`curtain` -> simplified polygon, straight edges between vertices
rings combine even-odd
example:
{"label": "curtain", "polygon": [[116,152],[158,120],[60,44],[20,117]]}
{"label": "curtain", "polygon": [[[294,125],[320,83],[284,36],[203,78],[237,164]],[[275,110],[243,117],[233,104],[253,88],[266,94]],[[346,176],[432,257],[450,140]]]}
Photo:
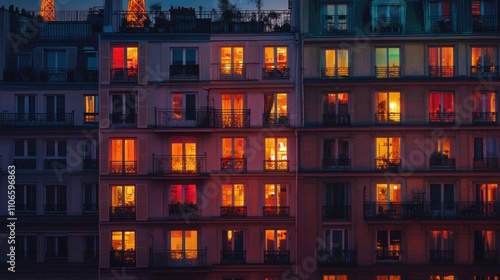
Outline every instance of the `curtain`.
{"label": "curtain", "polygon": [[270,117],[272,109],[273,109],[274,101],[274,94],[265,94],[264,99],[264,120],[266,121],[270,121]]}

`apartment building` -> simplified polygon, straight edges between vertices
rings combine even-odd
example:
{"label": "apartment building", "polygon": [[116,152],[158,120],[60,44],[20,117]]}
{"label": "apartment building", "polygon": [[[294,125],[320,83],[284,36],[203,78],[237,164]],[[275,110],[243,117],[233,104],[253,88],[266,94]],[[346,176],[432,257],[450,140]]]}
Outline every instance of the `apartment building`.
{"label": "apartment building", "polygon": [[[87,20],[87,11],[78,19],[73,12],[73,21],[57,21],[48,22],[37,19],[37,15],[12,7],[0,7],[0,18],[2,34],[0,86],[0,178],[1,182],[0,205],[2,232],[0,245],[2,269],[0,279],[96,279],[98,275],[98,222],[97,185],[98,119],[97,46],[98,23]],[[7,242],[7,232],[8,202],[7,191],[8,179],[7,166],[15,166],[15,244]],[[10,248],[15,245],[15,273],[7,271]]]}
{"label": "apartment building", "polygon": [[131,13],[112,12],[99,41],[99,122],[100,130],[99,196],[100,200],[99,261],[100,279],[112,279],[116,274],[145,279],[278,279],[292,269],[297,257],[296,211],[297,171],[297,135],[294,130],[299,120],[300,105],[296,79],[298,70],[298,45],[291,30],[289,11],[240,12],[236,21],[231,13],[208,12],[187,8],[159,10],[131,19]]}
{"label": "apartment building", "polygon": [[307,274],[312,279],[392,279],[498,279],[500,223],[498,141],[498,61],[499,1],[415,1],[383,0],[333,1],[301,1],[303,42],[304,122],[299,131],[299,166],[300,178],[297,198],[299,241],[297,265],[307,269],[307,263],[299,262],[313,256],[318,262],[318,268]]}

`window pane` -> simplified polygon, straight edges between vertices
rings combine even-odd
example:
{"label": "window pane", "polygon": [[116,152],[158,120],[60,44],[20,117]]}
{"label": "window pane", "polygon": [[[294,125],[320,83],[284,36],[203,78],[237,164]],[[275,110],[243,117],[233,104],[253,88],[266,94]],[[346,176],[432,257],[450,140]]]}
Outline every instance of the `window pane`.
{"label": "window pane", "polygon": [[185,48],[186,56],[186,65],[196,65],[196,49],[194,48],[187,48],[186,50]]}

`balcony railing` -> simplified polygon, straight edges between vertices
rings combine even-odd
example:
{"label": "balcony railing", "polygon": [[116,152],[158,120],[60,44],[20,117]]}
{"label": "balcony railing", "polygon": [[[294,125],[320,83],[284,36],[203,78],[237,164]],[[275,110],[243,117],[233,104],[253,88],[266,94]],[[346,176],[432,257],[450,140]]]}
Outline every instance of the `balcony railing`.
{"label": "balcony railing", "polygon": [[262,71],[262,78],[265,79],[289,79],[290,77],[290,68],[286,67],[282,67],[280,68],[263,68]]}
{"label": "balcony railing", "polygon": [[400,123],[401,121],[401,113],[389,112],[391,113],[376,113],[375,116],[377,124],[385,124],[390,123],[388,124],[395,123]]}
{"label": "balcony railing", "polygon": [[245,264],[246,262],[246,251],[221,251],[221,264]]}
{"label": "balcony railing", "polygon": [[350,125],[350,114],[323,114],[323,125],[326,126],[331,126],[346,125]]}
{"label": "balcony railing", "polygon": [[385,67],[379,67],[375,66],[376,79],[377,78],[399,78],[400,76],[400,68],[399,66]]}
{"label": "balcony railing", "polygon": [[35,249],[31,250],[27,250],[23,252],[16,252],[16,261],[18,260],[22,262],[36,262],[37,260],[37,250]]}
{"label": "balcony railing", "polygon": [[84,113],[84,123],[87,124],[97,124],[99,121],[99,113]]}
{"label": "balcony railing", "polygon": [[86,203],[82,204],[82,212],[87,213],[97,213],[98,211],[98,204],[96,203]]}
{"label": "balcony railing", "polygon": [[110,161],[109,164],[109,173],[112,174],[133,174],[137,173],[137,161]]}
{"label": "balcony railing", "polygon": [[454,31],[452,20],[452,19],[448,18],[444,18],[440,16],[431,16],[433,17],[429,17],[430,25],[430,29],[429,31],[433,33],[450,33]]}
{"label": "balcony railing", "polygon": [[264,263],[267,264],[289,264],[290,262],[290,251],[288,250],[277,250],[279,251],[273,250],[267,250],[265,251],[264,252]]}
{"label": "balcony railing", "polygon": [[285,126],[289,126],[290,124],[290,114],[288,113],[263,113],[263,125]]}
{"label": "balcony railing", "polygon": [[36,159],[30,159],[14,158],[13,161],[13,165],[19,170],[33,170],[37,168]]}
{"label": "balcony railing", "polygon": [[170,72],[169,76],[170,80],[198,80],[199,78],[199,65],[170,65]]}
{"label": "balcony railing", "polygon": [[323,220],[350,220],[351,218],[351,206],[349,205],[345,205],[343,206],[323,206],[322,209],[322,216]]}
{"label": "balcony railing", "polygon": [[498,75],[498,70],[497,66],[471,66],[471,76],[476,77],[497,77]]}
{"label": "balcony railing", "polygon": [[218,70],[218,80],[246,80],[247,78],[247,65],[242,63],[243,64],[228,66],[219,65]]}
{"label": "balcony railing", "polygon": [[289,171],[289,165],[290,167],[289,160],[264,160],[264,171],[272,172],[276,171],[281,172],[285,172]]}
{"label": "balcony railing", "polygon": [[455,69],[455,67],[453,66],[428,66],[428,76],[431,77],[454,77]]}
{"label": "balcony railing", "polygon": [[469,202],[464,202],[445,203],[435,202],[424,202],[416,203],[410,202],[406,203],[396,202],[387,203],[367,202],[364,203],[364,216],[365,220],[399,220],[403,219],[410,220],[435,220],[446,219],[469,220],[500,220],[500,204],[493,202]]}
{"label": "balcony railing", "polygon": [[376,170],[383,171],[387,170],[390,171],[396,171],[401,169],[401,159],[397,158],[392,158],[394,159],[377,159],[375,160],[375,164]]}
{"label": "balcony railing", "polygon": [[402,31],[402,27],[401,18],[397,16],[398,17],[377,17],[374,19],[375,21],[374,29],[375,33],[392,34],[400,34]]}
{"label": "balcony railing", "polygon": [[44,212],[46,213],[50,213],[59,214],[66,213],[67,209],[67,205],[65,204],[45,204],[44,207]]}
{"label": "balcony railing", "polygon": [[59,251],[55,251],[45,252],[45,262],[67,262],[68,258],[68,254],[67,250],[63,250]]}
{"label": "balcony railing", "polygon": [[497,158],[474,158],[473,161],[473,170],[498,170],[499,166],[499,159]]}
{"label": "balcony railing", "polygon": [[349,78],[351,70],[350,67],[322,67],[321,70],[321,79],[340,79]]}
{"label": "balcony railing", "polygon": [[206,168],[206,154],[200,155],[186,156],[178,155],[180,156],[164,155],[153,155],[153,161],[154,173],[158,175],[181,174],[200,174],[205,172]]}
{"label": "balcony railing", "polygon": [[318,265],[323,266],[342,266],[357,265],[357,254],[356,250],[318,250],[317,257]]}
{"label": "balcony railing", "polygon": [[114,68],[110,69],[110,82],[114,82],[138,83],[138,69],[136,68]]}
{"label": "balcony railing", "polygon": [[169,218],[172,219],[197,219],[199,213],[197,204],[190,204],[186,203],[180,204],[169,204]]}
{"label": "balcony railing", "polygon": [[136,210],[135,206],[110,206],[110,211],[109,216],[110,220],[135,220],[136,216]]}
{"label": "balcony railing", "polygon": [[214,127],[223,128],[235,128],[250,127],[250,109],[228,110],[224,110],[218,109],[214,111]]}
{"label": "balcony railing", "polygon": [[403,253],[399,250],[376,250],[376,260],[379,261],[393,261],[397,262],[401,261],[401,253]]}
{"label": "balcony railing", "polygon": [[9,82],[46,82],[50,83],[79,82],[98,82],[98,70],[96,69],[77,68],[69,69],[40,69],[27,68],[23,69],[8,70],[4,71],[4,81]]}
{"label": "balcony railing", "polygon": [[67,167],[67,160],[65,159],[45,159],[44,162],[44,169],[47,170],[60,170],[64,169],[64,171]]}
{"label": "balcony railing", "polygon": [[351,168],[351,159],[322,159],[322,168],[325,170],[350,170]]}
{"label": "balcony railing", "polygon": [[193,110],[193,111],[182,109],[184,110],[160,109],[156,109],[156,126],[159,127],[210,127],[210,121],[209,117],[211,112],[207,110]]}
{"label": "balcony railing", "polygon": [[36,210],[36,203],[25,204],[17,203],[16,204],[16,208],[15,208],[17,212],[35,212]]}
{"label": "balcony railing", "polygon": [[223,217],[246,217],[247,215],[247,210],[246,206],[221,206],[220,211],[220,216]]}
{"label": "balcony railing", "polygon": [[110,124],[111,126],[116,128],[123,127],[135,127],[136,125],[136,114],[110,114],[109,116],[110,120]]}
{"label": "balcony railing", "polygon": [[323,26],[322,32],[327,33],[338,33],[347,32],[349,28],[349,15],[324,15]]}
{"label": "balcony railing", "polygon": [[[476,32],[486,32],[497,31],[498,29],[498,15],[472,15],[472,23],[473,31]],[[497,11],[492,11],[495,12]]]}
{"label": "balcony railing", "polygon": [[83,164],[83,170],[97,170],[98,168],[98,160],[96,159],[83,159],[82,166]]}
{"label": "balcony railing", "polygon": [[473,254],[474,256],[474,262],[477,263],[497,263],[498,259],[498,251],[494,250],[474,250]]}
{"label": "balcony railing", "polygon": [[496,124],[497,122],[497,112],[472,112],[472,120],[473,124]]}
{"label": "balcony railing", "polygon": [[429,166],[431,170],[455,170],[456,165],[455,162],[455,158],[444,158],[432,159],[432,157],[429,161]]}
{"label": "balcony railing", "polygon": [[98,253],[96,249],[92,250],[94,251],[84,251],[83,254],[83,258],[84,262],[93,263],[94,263],[98,262],[99,258],[98,257]]}
{"label": "balcony railing", "polygon": [[44,127],[48,126],[52,127],[63,126],[74,126],[74,112],[70,113],[1,113],[1,117],[0,126],[7,127]]}
{"label": "balcony railing", "polygon": [[238,172],[246,172],[247,170],[247,159],[245,158],[221,158],[221,171]]}
{"label": "balcony railing", "polygon": [[429,122],[432,124],[453,124],[455,121],[455,113],[453,112],[447,112],[443,113],[429,113]]}
{"label": "balcony railing", "polygon": [[150,266],[153,268],[165,268],[198,267],[207,267],[207,254],[206,250],[163,250],[165,251],[155,250],[151,251],[151,257]]}
{"label": "balcony railing", "polygon": [[111,250],[110,253],[110,267],[135,267],[136,263],[136,254],[135,250]]}
{"label": "balcony railing", "polygon": [[277,216],[284,217],[288,217],[290,214],[290,210],[289,206],[264,206],[263,209],[263,216],[271,216],[275,217]]}
{"label": "balcony railing", "polygon": [[429,253],[429,262],[432,263],[453,263],[454,261],[454,251],[452,250],[430,250]]}

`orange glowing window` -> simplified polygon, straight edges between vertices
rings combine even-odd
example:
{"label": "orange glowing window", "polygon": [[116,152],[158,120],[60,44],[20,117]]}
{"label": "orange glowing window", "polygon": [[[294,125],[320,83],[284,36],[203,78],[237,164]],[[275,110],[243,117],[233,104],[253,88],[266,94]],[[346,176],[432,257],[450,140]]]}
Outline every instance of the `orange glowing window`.
{"label": "orange glowing window", "polygon": [[116,162],[125,162],[136,161],[137,156],[135,139],[111,139],[111,161]]}
{"label": "orange glowing window", "polygon": [[138,48],[136,47],[113,47],[112,50],[112,68],[116,69],[117,68],[122,69],[126,68],[127,69],[137,69],[138,65]]}

